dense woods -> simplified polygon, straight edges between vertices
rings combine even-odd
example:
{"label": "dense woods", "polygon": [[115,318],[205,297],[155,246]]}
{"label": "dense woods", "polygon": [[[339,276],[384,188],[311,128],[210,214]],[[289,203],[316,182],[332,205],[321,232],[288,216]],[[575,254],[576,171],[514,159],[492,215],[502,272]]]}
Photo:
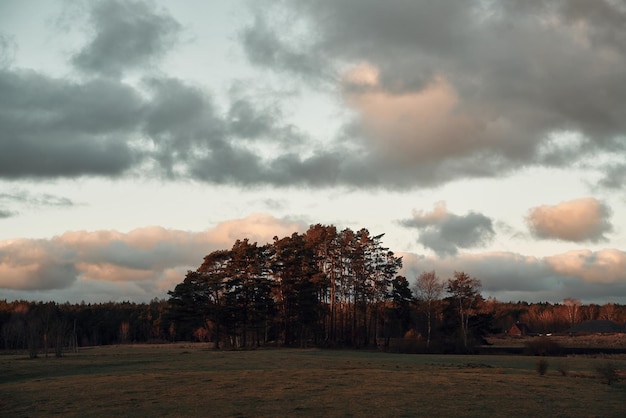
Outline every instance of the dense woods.
{"label": "dense woods", "polygon": [[482,342],[484,334],[505,332],[515,322],[521,322],[537,333],[561,332],[582,321],[594,319],[607,319],[622,324],[626,321],[626,306],[609,303],[602,305],[584,305],[570,297],[559,303],[501,302],[481,297],[481,281],[465,272],[457,272],[450,278],[439,278],[435,271],[425,271],[417,277],[407,278],[399,274],[403,261],[382,244],[383,235],[372,236],[367,229],[338,231],[335,227],[317,224],[304,233],[274,239],[271,244],[259,245],[246,239],[237,240],[230,249],[218,250],[207,255],[197,270],[188,271],[184,279],[170,292],[168,300],[154,300],[149,303],[59,304],[52,302],[0,301],[0,347],[7,350],[28,349],[31,355],[57,355],[80,346],[177,341],[198,341],[213,342],[217,348],[237,348],[267,346],[297,346],[387,348],[390,340],[402,338],[412,342],[420,351],[463,352]]}
{"label": "dense woods", "polygon": [[7,301],[0,300],[0,347],[10,350],[28,349],[32,357],[39,354],[60,356],[63,350],[72,350],[81,346],[120,344],[134,342],[171,341],[173,337],[169,333],[172,322],[165,319],[169,306],[166,300],[154,300],[149,303],[140,304],[127,302],[119,303],[90,304],[84,303],[76,304],[48,302]]}

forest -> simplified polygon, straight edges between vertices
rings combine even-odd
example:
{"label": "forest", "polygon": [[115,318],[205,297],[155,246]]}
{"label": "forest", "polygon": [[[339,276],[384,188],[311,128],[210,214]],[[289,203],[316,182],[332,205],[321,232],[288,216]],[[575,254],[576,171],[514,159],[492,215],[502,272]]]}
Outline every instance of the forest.
{"label": "forest", "polygon": [[318,224],[312,226],[304,233],[274,239],[272,243],[259,245],[246,239],[237,240],[231,248],[210,252],[196,270],[188,271],[184,278],[169,294],[169,299],[155,299],[148,303],[117,302],[71,304],[67,303],[0,300],[0,348],[7,350],[28,350],[30,357],[56,355],[85,346],[133,343],[158,343],[178,341],[212,342],[216,348],[228,349],[271,346],[387,349],[391,340],[411,339],[422,352],[472,352],[473,348],[483,343],[486,335],[504,333],[516,322],[521,322],[536,333],[559,333],[585,320],[604,319],[623,324],[626,320],[626,306],[609,303],[603,305],[585,304],[568,297],[560,303],[503,302],[482,297],[480,280],[463,271],[455,272],[452,277],[440,278],[435,271],[424,271],[417,278],[401,276],[402,260],[382,244],[383,234],[372,236],[366,228],[356,231]]}

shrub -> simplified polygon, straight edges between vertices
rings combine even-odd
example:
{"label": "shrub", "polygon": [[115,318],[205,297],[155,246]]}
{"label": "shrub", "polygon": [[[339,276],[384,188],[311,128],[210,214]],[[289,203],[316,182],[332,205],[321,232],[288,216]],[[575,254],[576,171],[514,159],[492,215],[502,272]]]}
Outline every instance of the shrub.
{"label": "shrub", "polygon": [[538,374],[542,376],[546,374],[548,369],[548,361],[542,358],[543,359],[538,360],[536,364],[536,369]]}
{"label": "shrub", "polygon": [[615,364],[611,362],[607,362],[603,364],[596,367],[597,372],[604,381],[609,385],[618,381],[619,377],[617,372],[617,368]]}

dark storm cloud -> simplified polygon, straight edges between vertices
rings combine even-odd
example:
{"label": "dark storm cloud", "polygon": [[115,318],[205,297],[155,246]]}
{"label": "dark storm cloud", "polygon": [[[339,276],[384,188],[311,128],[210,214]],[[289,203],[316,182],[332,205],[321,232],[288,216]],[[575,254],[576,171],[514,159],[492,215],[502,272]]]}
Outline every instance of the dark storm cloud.
{"label": "dark storm cloud", "polygon": [[275,117],[269,113],[259,112],[247,99],[239,99],[232,103],[227,116],[229,120],[232,134],[244,138],[253,138],[266,135],[272,130],[272,126],[275,122]]}
{"label": "dark storm cloud", "polygon": [[413,218],[400,221],[400,225],[410,228],[415,228],[419,230],[418,242],[427,248],[431,249],[441,256],[457,254],[460,248],[470,248],[483,246],[489,243],[494,237],[493,223],[491,219],[481,214],[472,212],[462,216],[448,212],[444,204],[439,203],[432,212],[415,211]]}
{"label": "dark storm cloud", "polygon": [[0,177],[13,178],[21,177],[72,176],[85,174],[118,175],[134,165],[137,155],[130,142],[128,134],[132,132],[141,109],[141,100],[136,91],[126,85],[111,81],[97,80],[84,83],[76,83],[61,79],[50,78],[30,71],[0,71],[0,138]]}
{"label": "dark storm cloud", "polygon": [[137,1],[98,1],[91,10],[90,20],[94,30],[93,38],[73,57],[72,62],[80,69],[90,74],[99,74],[111,76],[120,76],[125,70],[141,68],[151,64],[166,53],[176,42],[178,35],[182,26],[165,11],[158,10],[152,3]]}
{"label": "dark storm cloud", "polygon": [[583,0],[571,0],[560,3],[564,16],[572,23],[591,23],[588,29],[591,41],[600,45],[607,45],[613,48],[626,52],[626,33],[623,28],[626,24],[626,7],[623,2],[615,1],[598,1],[590,2]]}
{"label": "dark storm cloud", "polygon": [[[294,0],[280,3],[265,2],[265,7],[255,7],[255,17],[244,32],[243,45],[252,63],[300,77],[327,77],[329,82],[341,80],[344,98],[357,111],[360,130],[355,132],[367,158],[349,162],[368,169],[365,160],[374,160],[378,166],[372,181],[395,184],[405,182],[408,174],[414,184],[433,184],[464,176],[493,176],[530,164],[569,167],[572,162],[599,153],[625,152],[626,112],[626,30],[624,7],[617,2],[605,1],[590,2],[570,0],[541,2],[469,2],[460,0],[416,1],[393,0],[388,2],[354,0],[309,2]],[[554,135],[575,131],[582,139],[579,143],[567,144],[556,152],[545,152]],[[364,62],[373,69],[364,83],[345,77],[346,68],[362,66]],[[307,28],[309,36],[290,37],[279,35],[295,27]],[[392,109],[395,118],[380,116],[384,109]],[[436,170],[420,170],[425,163]],[[342,180],[352,181],[347,171]],[[317,71],[311,64],[318,63]]]}
{"label": "dark storm cloud", "polygon": [[[152,160],[156,169],[170,177],[191,176],[208,182],[242,184],[334,184],[340,158],[335,153],[313,150],[313,155],[302,157],[299,151],[311,154],[306,138],[295,126],[282,123],[280,111],[235,94],[227,113],[216,107],[209,92],[181,80],[164,77],[144,79],[142,94],[134,87],[112,79],[94,79],[83,83],[51,78],[29,71],[14,70],[0,72],[0,121],[4,129],[0,134],[0,143],[4,151],[0,156],[0,176],[7,178],[76,176],[89,175],[120,176]],[[260,147],[272,147],[276,150],[262,157]]]}
{"label": "dark storm cloud", "polygon": [[179,79],[149,79],[146,84],[151,95],[146,105],[144,130],[155,146],[154,156],[160,166],[171,175],[189,176],[208,182],[246,185],[261,184],[289,185],[294,184],[317,185],[333,185],[337,180],[341,157],[337,152],[317,150],[295,126],[283,123],[280,110],[271,105],[259,103],[236,92],[231,92],[231,102],[227,112],[223,112],[215,106],[210,94],[198,87],[194,87]]}
{"label": "dark storm cloud", "polygon": [[[324,55],[316,53],[310,38],[312,34],[303,35],[294,33],[293,28],[289,25],[282,26],[280,31],[275,31],[270,14],[256,13],[253,23],[241,31],[240,40],[249,59],[253,64],[296,74],[308,83],[315,83],[327,79],[332,73],[324,62]],[[253,3],[254,9],[259,5]],[[266,8],[262,7],[258,12]]]}
{"label": "dark storm cloud", "polygon": [[[626,152],[626,53],[620,41],[626,32],[623,10],[606,1],[594,6],[572,0],[529,5],[524,2],[402,1],[377,2],[356,0],[307,2],[297,1],[252,3],[253,19],[240,33],[240,41],[252,64],[280,72],[287,84],[295,80],[337,95],[355,116],[333,137],[316,140],[286,121],[290,101],[281,101],[279,92],[253,96],[248,88],[231,89],[226,105],[219,107],[208,90],[150,68],[174,46],[183,28],[167,11],[145,1],[105,1],[89,4],[89,38],[71,60],[85,78],[72,81],[9,67],[0,70],[0,178],[115,176],[140,172],[172,178],[189,177],[212,183],[323,187],[339,185],[393,189],[435,185],[466,177],[490,177],[535,164],[563,167],[598,154]],[[120,80],[127,70],[136,70],[140,82],[133,86]],[[606,169],[605,186],[615,185],[610,179],[624,170],[617,166]],[[555,141],[561,132],[575,133],[576,141]],[[8,40],[0,49],[10,51]]]}
{"label": "dark storm cloud", "polygon": [[[304,144],[304,136],[294,126],[282,123],[282,114],[277,106],[260,102],[239,91],[232,91],[230,104],[225,112],[215,106],[211,94],[201,87],[165,75],[143,78],[139,86],[132,86],[111,76],[120,76],[124,69],[138,69],[164,54],[171,45],[181,27],[166,11],[156,10],[152,3],[111,1],[94,3],[90,18],[94,36],[73,60],[87,75],[97,76],[75,81],[49,77],[42,73],[12,68],[0,70],[0,144],[3,151],[0,155],[0,178],[71,177],[86,175],[118,176],[149,168],[170,178],[193,176],[206,181],[220,183],[254,184],[289,183],[290,178],[272,167],[287,166],[307,176],[312,164],[298,164],[299,158],[293,156]],[[261,157],[259,144],[272,147],[278,151]]]}
{"label": "dark storm cloud", "polygon": [[194,150],[202,150],[211,149],[215,141],[224,141],[226,130],[225,124],[212,102],[211,97],[199,88],[185,83],[181,80],[168,78],[148,79],[145,83],[151,95],[146,104],[144,116],[143,127],[146,137],[150,139],[155,147],[153,156],[163,170],[170,176],[176,175],[176,166],[185,168],[190,163],[193,156]]}
{"label": "dark storm cloud", "polygon": [[604,187],[612,189],[622,189],[626,188],[626,164],[611,164],[606,167],[605,173],[604,177],[600,180],[599,184]]}
{"label": "dark storm cloud", "polygon": [[274,103],[266,103],[253,97],[249,97],[231,89],[230,95],[231,99],[230,105],[225,117],[228,124],[229,134],[234,137],[256,141],[261,140],[280,141],[282,146],[297,145],[302,145],[306,139],[300,131],[295,126],[281,123],[283,116],[283,112],[280,106]]}
{"label": "dark storm cloud", "polygon": [[320,153],[306,158],[294,153],[285,154],[264,160],[243,146],[235,146],[229,142],[219,142],[214,144],[210,151],[204,156],[196,159],[191,167],[191,174],[195,177],[207,181],[242,185],[267,184],[284,186],[293,185],[318,186],[326,186],[336,184],[341,157],[333,153]]}
{"label": "dark storm cloud", "polygon": [[201,89],[176,79],[151,79],[146,82],[151,95],[146,105],[144,131],[155,145],[154,158],[169,175],[190,176],[205,181],[219,183],[249,184],[274,183],[277,176],[270,167],[275,156],[268,156],[269,163],[264,162],[258,151],[254,146],[260,144],[267,146],[277,145],[284,152],[285,146],[292,142],[300,143],[300,135],[296,132],[292,135],[285,135],[285,131],[289,132],[290,126],[279,125],[279,120],[271,112],[255,106],[252,102],[235,95],[229,110],[225,115],[214,104],[210,95]]}

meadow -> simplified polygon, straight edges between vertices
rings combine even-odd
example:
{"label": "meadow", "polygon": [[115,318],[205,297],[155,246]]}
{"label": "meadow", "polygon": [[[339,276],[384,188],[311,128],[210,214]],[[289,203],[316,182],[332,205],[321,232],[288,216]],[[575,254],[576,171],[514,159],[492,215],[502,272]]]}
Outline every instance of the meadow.
{"label": "meadow", "polygon": [[292,349],[263,349],[244,351],[215,351],[202,344],[172,344],[168,345],[131,345],[84,348],[59,358],[54,357],[30,359],[23,353],[0,354],[0,416],[30,417],[58,415],[65,416],[165,416],[180,417],[203,416],[324,416],[387,416],[391,417],[414,416],[512,417],[519,416],[582,417],[622,417],[626,411],[626,382],[623,378],[610,386],[597,374],[596,367],[611,362],[622,374],[626,367],[626,358],[547,357],[548,369],[544,376],[537,372],[538,357],[514,356],[414,355],[348,350]]}

